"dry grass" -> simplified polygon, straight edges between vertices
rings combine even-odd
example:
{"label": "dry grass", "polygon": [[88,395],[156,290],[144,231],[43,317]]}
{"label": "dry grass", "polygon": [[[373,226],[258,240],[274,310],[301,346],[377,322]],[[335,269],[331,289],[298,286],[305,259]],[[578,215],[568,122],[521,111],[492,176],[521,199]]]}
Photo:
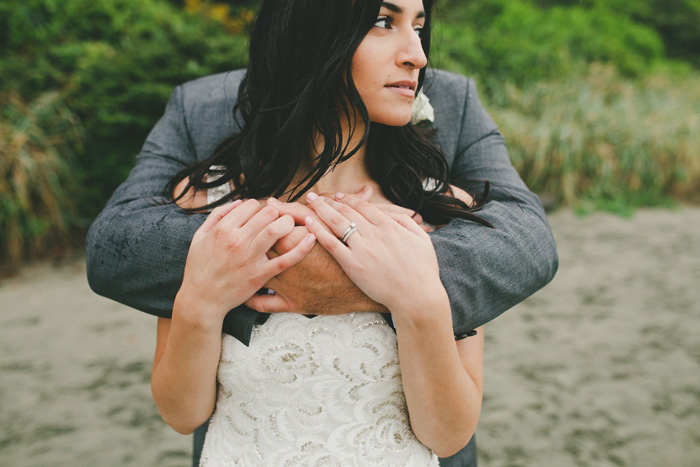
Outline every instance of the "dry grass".
{"label": "dry grass", "polygon": [[525,90],[510,88],[506,91],[507,99],[491,112],[508,140],[510,156],[519,171],[533,191],[555,195],[563,204],[617,210],[643,205],[660,204],[671,197],[687,201],[699,201],[700,185],[700,81],[697,76],[675,80],[666,75],[653,75],[641,81],[623,80],[612,67],[594,64],[586,76],[554,82],[537,84]]}
{"label": "dry grass", "polygon": [[69,165],[74,150],[81,144],[82,136],[78,119],[62,104],[58,93],[45,93],[29,104],[13,93],[0,96],[0,158],[0,264],[14,266],[23,260],[45,255],[70,244],[70,229],[74,220],[75,212],[72,201],[75,188],[75,178]]}

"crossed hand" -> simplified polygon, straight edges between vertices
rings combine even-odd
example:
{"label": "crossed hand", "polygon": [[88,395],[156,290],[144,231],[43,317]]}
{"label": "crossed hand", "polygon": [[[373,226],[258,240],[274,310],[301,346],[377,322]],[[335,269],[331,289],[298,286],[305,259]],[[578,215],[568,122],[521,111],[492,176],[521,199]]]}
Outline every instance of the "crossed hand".
{"label": "crossed hand", "polygon": [[[299,263],[270,279],[264,286],[275,291],[275,295],[255,295],[245,302],[247,306],[262,312],[295,312],[311,314],[342,314],[354,311],[387,311],[385,306],[368,297],[348,276],[338,262],[324,246],[316,245]],[[271,259],[278,257],[292,250],[305,236],[314,231],[313,227],[306,225],[306,217],[326,225],[328,231],[328,225],[316,210],[317,204],[301,202],[283,203],[271,197],[267,203],[279,210],[280,215],[291,215],[295,221],[295,226],[290,233],[279,240],[267,253],[267,257]],[[402,218],[412,216],[412,223],[427,232],[433,230],[431,226],[424,224],[421,216],[413,211],[396,205],[379,203],[373,205],[391,219],[397,221]],[[372,198],[372,189],[368,186],[353,195],[366,203]],[[334,194],[322,193],[322,199],[331,200]]]}
{"label": "crossed hand", "polygon": [[[312,314],[342,314],[357,311],[387,311],[385,304],[372,299],[352,281],[337,261],[324,246],[315,245],[319,227],[325,224],[326,212],[318,212],[318,203],[306,204],[302,202],[283,203],[270,197],[266,202],[253,199],[236,201],[214,209],[194,235],[187,258],[182,286],[178,294],[187,299],[193,311],[215,319],[222,319],[229,310],[243,303],[260,312],[292,312]],[[424,233],[432,228],[423,225],[421,216],[407,209],[389,204],[377,204],[372,207],[398,226],[400,221],[412,218],[413,227]],[[371,188],[367,187],[354,195],[366,205],[372,196]],[[274,290],[274,295],[256,293],[266,288]],[[196,205],[199,193],[192,197],[184,197]],[[313,227],[308,223],[308,219],[317,221]]]}

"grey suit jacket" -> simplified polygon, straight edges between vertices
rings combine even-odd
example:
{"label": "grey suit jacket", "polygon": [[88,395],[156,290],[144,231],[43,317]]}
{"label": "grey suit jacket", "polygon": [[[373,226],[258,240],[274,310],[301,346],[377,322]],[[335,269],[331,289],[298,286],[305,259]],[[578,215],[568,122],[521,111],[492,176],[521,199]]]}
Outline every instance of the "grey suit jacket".
{"label": "grey suit jacket", "polygon": [[[496,227],[491,229],[457,218],[431,235],[440,268],[441,279],[450,298],[455,334],[463,334],[489,321],[541,288],[553,278],[558,266],[555,244],[542,207],[537,197],[527,189],[510,162],[503,139],[496,125],[482,107],[473,81],[462,76],[438,70],[428,70],[424,90],[435,109],[438,144],[446,155],[453,180],[489,180],[492,185],[490,200],[479,214]],[[204,219],[204,215],[189,215],[174,205],[156,205],[151,200],[160,198],[165,185],[180,169],[210,156],[219,143],[238,128],[234,122],[231,112],[244,70],[197,79],[175,88],[162,117],[150,133],[127,179],[115,192],[89,230],[87,241],[87,272],[90,285],[95,292],[145,312],[164,317],[170,317],[175,296],[180,286],[191,238]],[[228,314],[223,329],[248,344],[250,328],[259,315],[254,311],[242,305]]]}

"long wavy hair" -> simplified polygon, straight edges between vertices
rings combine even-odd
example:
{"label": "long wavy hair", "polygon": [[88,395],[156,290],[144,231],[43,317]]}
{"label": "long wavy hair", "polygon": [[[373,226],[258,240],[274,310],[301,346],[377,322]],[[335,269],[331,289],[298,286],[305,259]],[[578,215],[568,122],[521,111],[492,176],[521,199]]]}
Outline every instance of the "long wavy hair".
{"label": "long wavy hair", "polygon": [[[491,227],[488,222],[475,215],[485,200],[489,185],[475,206],[470,207],[448,193],[449,168],[444,155],[432,141],[434,130],[408,124],[399,128],[372,122],[352,78],[352,61],[355,51],[378,17],[383,0],[265,0],[255,20],[249,42],[249,65],[239,88],[237,101],[232,110],[235,120],[243,130],[224,139],[210,157],[179,172],[166,187],[166,196],[170,197],[178,183],[189,176],[187,186],[173,202],[181,198],[190,188],[207,189],[231,182],[233,189],[227,196],[196,210],[209,209],[239,198],[262,198],[287,194],[289,202],[297,200],[336,165],[352,157],[366,143],[365,163],[369,174],[390,201],[419,212],[427,223],[442,225],[457,217],[472,220]],[[429,58],[432,0],[424,0],[425,26],[421,34],[422,47]],[[356,131],[358,116],[365,125],[360,145],[350,149],[350,139],[344,142],[342,121],[350,122],[350,136]],[[299,170],[308,168],[304,177],[296,186],[289,188]],[[426,71],[425,67],[420,70],[417,92],[422,88]],[[316,135],[322,136],[323,148],[316,147],[313,140]],[[424,188],[423,181],[426,177],[435,180],[432,187]],[[315,152],[321,152],[311,163],[309,156]]]}

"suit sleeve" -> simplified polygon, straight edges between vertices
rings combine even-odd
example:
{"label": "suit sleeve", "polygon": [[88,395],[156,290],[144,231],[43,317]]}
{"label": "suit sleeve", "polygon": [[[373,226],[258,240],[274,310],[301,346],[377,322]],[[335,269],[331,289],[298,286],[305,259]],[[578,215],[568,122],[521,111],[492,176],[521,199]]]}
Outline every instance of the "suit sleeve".
{"label": "suit sleeve", "polygon": [[469,187],[478,199],[479,192],[474,181],[488,180],[492,186],[487,203],[478,214],[496,227],[492,229],[461,219],[455,219],[431,235],[439,264],[441,278],[451,302],[455,335],[459,337],[495,318],[551,281],[558,268],[558,258],[554,240],[542,206],[537,196],[528,190],[510,162],[504,140],[497,126],[481,105],[473,81],[468,79],[466,98],[457,151],[452,167],[451,178],[457,185]]}
{"label": "suit sleeve", "polygon": [[183,105],[182,87],[178,87],[172,93],[164,114],[150,133],[127,179],[115,192],[89,230],[87,237],[87,275],[90,286],[96,293],[151,314],[170,318],[175,296],[181,284],[186,257],[192,237],[205,218],[203,215],[188,215],[174,204],[164,204],[162,195],[167,182],[181,169],[196,162],[197,158],[189,135]]}

